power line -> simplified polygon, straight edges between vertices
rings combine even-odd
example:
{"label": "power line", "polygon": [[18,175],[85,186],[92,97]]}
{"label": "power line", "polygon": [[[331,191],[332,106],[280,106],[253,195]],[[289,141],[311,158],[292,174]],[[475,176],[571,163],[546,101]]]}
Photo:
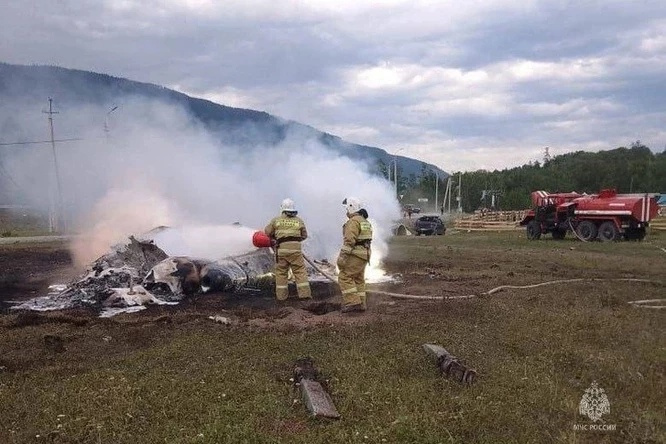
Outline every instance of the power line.
{"label": "power line", "polygon": [[1,159],[0,160],[0,173],[1,173],[8,178],[11,183],[18,189],[20,190],[21,188],[16,182],[6,169]]}
{"label": "power line", "polygon": [[68,138],[66,139],[59,139],[40,141],[15,142],[7,143],[0,143],[0,146],[25,145],[34,144],[53,143],[51,142],[56,143],[72,141],[82,141],[87,139],[79,138]]}

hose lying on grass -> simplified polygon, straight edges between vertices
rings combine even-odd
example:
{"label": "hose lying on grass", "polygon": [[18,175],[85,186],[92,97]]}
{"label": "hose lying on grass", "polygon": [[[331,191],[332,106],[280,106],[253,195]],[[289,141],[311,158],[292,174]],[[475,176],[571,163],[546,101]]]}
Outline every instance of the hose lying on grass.
{"label": "hose lying on grass", "polygon": [[[633,305],[633,306],[641,308],[662,309],[666,308],[666,299],[661,299],[639,300],[634,301],[630,301],[629,304]],[[663,305],[651,305],[654,303],[660,303]]]}
{"label": "hose lying on grass", "polygon": [[[625,278],[610,279],[588,278],[578,278],[574,279],[569,279],[549,281],[535,284],[522,286],[510,285],[503,285],[479,294],[450,296],[437,296],[415,295],[388,292],[376,290],[365,290],[369,293],[400,299],[431,300],[445,300],[468,299],[480,296],[488,296],[502,291],[506,289],[522,289],[535,288],[548,285],[556,284],[580,282],[609,281],[618,281],[647,283],[661,285],[665,285],[664,282],[645,279]],[[662,306],[658,305],[643,305],[647,303],[665,302],[666,299],[652,299],[654,300],[632,301],[628,302],[636,307],[653,308],[666,308],[666,305]]]}
{"label": "hose lying on grass", "polygon": [[[488,296],[506,289],[522,289],[535,288],[548,285],[565,283],[603,281],[618,281],[648,283],[660,285],[664,285],[663,282],[645,279],[627,278],[608,279],[590,278],[576,278],[574,279],[569,279],[549,281],[535,284],[522,286],[510,285],[503,285],[479,294],[450,296],[437,296],[413,295],[374,290],[365,290],[370,293],[401,299],[432,300],[445,300],[468,299],[480,296]],[[645,300],[629,301],[628,303],[636,307],[647,308],[666,308],[666,305],[646,305],[654,303],[665,303],[666,299],[653,299],[649,300]],[[331,277],[317,266],[314,262],[304,255],[304,259],[317,271],[332,282],[337,283],[337,280]]]}

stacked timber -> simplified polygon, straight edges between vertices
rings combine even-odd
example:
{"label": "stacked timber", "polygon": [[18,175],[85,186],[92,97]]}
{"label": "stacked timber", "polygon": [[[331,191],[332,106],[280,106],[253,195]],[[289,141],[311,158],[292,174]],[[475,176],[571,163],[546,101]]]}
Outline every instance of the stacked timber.
{"label": "stacked timber", "polygon": [[497,211],[477,210],[473,215],[458,219],[454,223],[455,228],[462,230],[473,231],[508,231],[520,228],[518,224],[524,216],[525,211]]}
{"label": "stacked timber", "polygon": [[661,210],[664,214],[660,216],[657,217],[650,222],[650,228],[653,230],[666,231],[666,211]]}

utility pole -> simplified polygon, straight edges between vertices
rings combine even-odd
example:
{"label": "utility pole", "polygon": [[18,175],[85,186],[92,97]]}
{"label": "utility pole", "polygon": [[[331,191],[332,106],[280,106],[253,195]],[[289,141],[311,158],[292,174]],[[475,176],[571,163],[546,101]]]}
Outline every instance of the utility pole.
{"label": "utility pole", "polygon": [[105,134],[107,139],[109,139],[110,135],[109,122],[109,118],[110,114],[114,112],[118,107],[119,106],[114,106],[107,112],[105,116],[104,129]]}
{"label": "utility pole", "polygon": [[48,99],[49,105],[48,111],[42,111],[43,113],[48,114],[48,118],[50,133],[50,140],[52,148],[57,196],[53,197],[52,185],[50,182],[49,187],[50,203],[49,226],[49,231],[51,232],[58,231],[61,219],[62,203],[62,197],[60,177],[57,158],[54,135],[53,118],[53,114],[58,114],[58,112],[54,111],[52,105],[53,99],[49,97]]}
{"label": "utility pole", "polygon": [[394,188],[396,197],[398,197],[398,185],[397,164],[397,154],[403,151],[405,148],[403,147],[395,152],[393,155],[394,167]]}
{"label": "utility pole", "polygon": [[437,171],[436,175],[435,194],[435,211],[436,213],[439,209],[438,202],[438,190],[439,176]]}
{"label": "utility pole", "polygon": [[447,183],[447,190],[446,192],[448,196],[448,212],[450,215],[451,211],[451,207],[452,189],[452,181],[451,177],[449,177]]}
{"label": "utility pole", "polygon": [[458,201],[458,212],[461,213],[462,213],[461,197],[461,186],[462,176],[462,172],[460,172],[459,175],[458,195],[457,199]]}
{"label": "utility pole", "polygon": [[398,156],[394,155],[394,180],[395,194],[397,197],[398,193],[397,172],[397,157]]}

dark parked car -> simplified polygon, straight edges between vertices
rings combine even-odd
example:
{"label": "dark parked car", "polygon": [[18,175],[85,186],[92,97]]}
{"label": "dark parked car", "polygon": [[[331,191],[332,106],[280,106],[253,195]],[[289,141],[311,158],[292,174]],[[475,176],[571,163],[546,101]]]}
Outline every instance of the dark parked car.
{"label": "dark parked car", "polygon": [[432,234],[443,235],[446,230],[444,223],[440,217],[436,216],[420,216],[415,222],[414,228],[417,235],[434,235]]}

